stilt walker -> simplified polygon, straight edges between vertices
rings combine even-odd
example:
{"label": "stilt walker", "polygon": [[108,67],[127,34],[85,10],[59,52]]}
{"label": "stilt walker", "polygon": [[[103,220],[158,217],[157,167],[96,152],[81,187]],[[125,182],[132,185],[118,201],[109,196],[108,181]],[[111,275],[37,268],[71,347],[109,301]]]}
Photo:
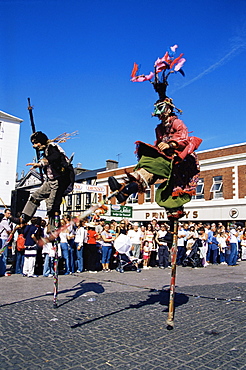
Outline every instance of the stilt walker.
{"label": "stilt walker", "polygon": [[136,142],[136,152],[139,162],[131,173],[126,173],[126,178],[124,183],[120,183],[113,177],[109,177],[108,181],[111,191],[118,191],[116,197],[119,203],[125,202],[130,195],[137,192],[142,193],[151,185],[158,180],[163,180],[156,191],[155,200],[159,206],[165,208],[167,217],[173,225],[174,232],[173,237],[173,242],[171,254],[172,264],[172,271],[170,289],[170,298],[169,311],[167,323],[170,329],[174,324],[174,301],[176,270],[177,242],[177,229],[178,219],[185,215],[183,205],[191,200],[192,195],[196,194],[196,187],[199,177],[199,167],[196,155],[194,151],[198,148],[202,140],[196,137],[188,135],[188,130],[183,121],[176,116],[183,112],[174,106],[173,100],[166,95],[166,91],[168,84],[167,80],[170,75],[178,72],[185,76],[182,67],[185,62],[182,53],[177,57],[174,56],[179,45],[174,45],[168,49],[162,58],[158,58],[154,64],[154,72],[151,72],[147,75],[137,75],[138,69],[138,65],[134,63],[130,81],[137,82],[150,81],[160,98],[154,104],[155,109],[152,115],[158,117],[160,121],[155,130],[156,134],[156,141],[154,145],[149,144],[139,141]]}

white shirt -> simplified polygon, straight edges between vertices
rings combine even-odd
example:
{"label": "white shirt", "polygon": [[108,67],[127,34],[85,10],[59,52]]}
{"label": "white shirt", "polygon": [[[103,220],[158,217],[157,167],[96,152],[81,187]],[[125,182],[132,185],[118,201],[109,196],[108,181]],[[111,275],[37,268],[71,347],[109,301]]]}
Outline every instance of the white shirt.
{"label": "white shirt", "polygon": [[141,244],[141,237],[142,233],[140,229],[139,228],[136,232],[134,229],[130,229],[127,234],[130,238],[132,244]]}

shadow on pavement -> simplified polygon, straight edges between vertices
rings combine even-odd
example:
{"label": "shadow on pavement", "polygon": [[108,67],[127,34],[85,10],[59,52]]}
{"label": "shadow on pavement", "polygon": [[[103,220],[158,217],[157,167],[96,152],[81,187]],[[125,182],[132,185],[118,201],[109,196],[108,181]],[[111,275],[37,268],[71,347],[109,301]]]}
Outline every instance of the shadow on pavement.
{"label": "shadow on pavement", "polygon": [[[144,306],[158,303],[167,307],[162,311],[164,312],[168,312],[169,298],[169,290],[158,291],[154,290],[150,290],[150,294],[146,300],[138,302],[137,304],[131,304],[128,306],[118,310],[86,321],[82,323],[78,323],[70,327],[74,329],[93,322],[106,318],[124,311],[134,309],[138,309]],[[175,296],[175,308],[181,305],[186,304],[189,300],[189,299],[185,294],[181,293],[176,293]]]}
{"label": "shadow on pavement", "polygon": [[[58,308],[74,300],[84,294],[88,292],[94,292],[98,294],[100,294],[104,292],[104,290],[103,286],[99,283],[84,283],[84,280],[74,286],[70,289],[66,289],[58,291],[58,298],[60,294],[73,293],[75,294],[66,296],[70,298],[64,302],[60,304],[58,304],[57,308]],[[40,295],[29,298],[24,299],[9,303],[7,303],[0,305],[0,308],[6,306],[10,306],[16,304],[30,301],[35,300],[39,298],[46,297],[48,295],[52,296],[52,293],[48,294],[46,293],[41,295]]]}
{"label": "shadow on pavement", "polygon": [[60,304],[58,304],[58,308],[62,306],[67,304],[72,301],[84,294],[89,292],[93,292],[97,294],[100,294],[104,292],[104,290],[103,286],[99,283],[85,283],[82,281],[80,282],[70,289],[63,290],[59,292],[60,294],[65,293],[74,293],[73,295],[69,295],[66,297],[71,298]]}

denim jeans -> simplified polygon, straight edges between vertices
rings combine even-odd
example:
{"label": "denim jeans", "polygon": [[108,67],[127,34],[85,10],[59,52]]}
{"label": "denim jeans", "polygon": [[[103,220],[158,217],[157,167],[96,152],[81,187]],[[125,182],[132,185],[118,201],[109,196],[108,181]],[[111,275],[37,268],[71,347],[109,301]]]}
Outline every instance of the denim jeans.
{"label": "denim jeans", "polygon": [[79,243],[75,242],[76,253],[77,257],[76,261],[77,271],[82,272],[83,270],[83,246],[80,247],[80,249],[78,249],[79,245]]}
{"label": "denim jeans", "polygon": [[225,252],[220,252],[220,263],[225,262]]}
{"label": "denim jeans", "polygon": [[106,264],[110,263],[110,260],[112,252],[112,246],[106,246],[102,245],[102,264]]}
{"label": "denim jeans", "polygon": [[[8,247],[6,247],[4,251],[0,257],[0,276],[4,276],[6,272],[7,257],[8,251]],[[0,249],[4,246],[7,240],[8,239],[4,239],[0,238]]]}
{"label": "denim jeans", "polygon": [[69,265],[70,267],[69,260],[69,247],[68,243],[60,243],[60,245],[62,253],[62,257],[64,258],[65,262],[65,273],[70,273],[70,269]]}
{"label": "denim jeans", "polygon": [[69,263],[69,271],[73,273],[75,272],[75,262],[76,258],[75,251],[75,244],[74,239],[70,239],[68,243],[68,247]]}
{"label": "denim jeans", "polygon": [[16,250],[16,260],[15,273],[17,274],[21,274],[23,273],[24,257],[24,251],[21,252]]}
{"label": "denim jeans", "polygon": [[163,245],[159,245],[158,253],[159,261],[159,267],[162,267],[167,268],[169,264],[169,255],[168,246]]}
{"label": "denim jeans", "polygon": [[237,248],[237,244],[235,243],[230,243],[230,254],[228,260],[228,265],[232,265],[230,266],[236,265],[237,259],[237,252],[238,254]]}
{"label": "denim jeans", "polygon": [[48,277],[48,275],[53,274],[54,274],[53,265],[53,260],[52,256],[51,258],[47,252],[45,255],[43,270],[43,276]]}

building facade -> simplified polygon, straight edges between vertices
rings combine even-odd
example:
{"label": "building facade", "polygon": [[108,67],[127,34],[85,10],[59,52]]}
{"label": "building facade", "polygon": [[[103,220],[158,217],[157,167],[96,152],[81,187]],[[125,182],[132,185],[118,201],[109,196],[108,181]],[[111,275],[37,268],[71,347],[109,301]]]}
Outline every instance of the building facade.
{"label": "building facade", "polygon": [[2,111],[0,111],[0,174],[1,172],[0,181],[0,192],[1,202],[0,207],[4,209],[4,204],[9,207],[11,203],[11,193],[15,188],[16,177],[17,161],[19,138],[20,124],[23,120]]}
{"label": "building facade", "polygon": [[[245,223],[246,219],[246,143],[226,146],[197,152],[200,165],[200,175],[196,195],[190,202],[185,205],[185,215],[182,221],[240,222]],[[127,206],[131,205],[133,209],[132,216],[132,221],[148,221],[155,217],[160,220],[167,220],[165,210],[157,205],[155,201],[155,192],[158,182],[149,188],[145,194],[135,194],[130,197],[127,202]],[[109,191],[107,183],[108,176],[114,176],[121,182],[125,175],[125,171],[131,172],[135,166],[115,169],[98,173],[97,184],[105,186],[109,195]],[[112,199],[112,204],[116,201]]]}

